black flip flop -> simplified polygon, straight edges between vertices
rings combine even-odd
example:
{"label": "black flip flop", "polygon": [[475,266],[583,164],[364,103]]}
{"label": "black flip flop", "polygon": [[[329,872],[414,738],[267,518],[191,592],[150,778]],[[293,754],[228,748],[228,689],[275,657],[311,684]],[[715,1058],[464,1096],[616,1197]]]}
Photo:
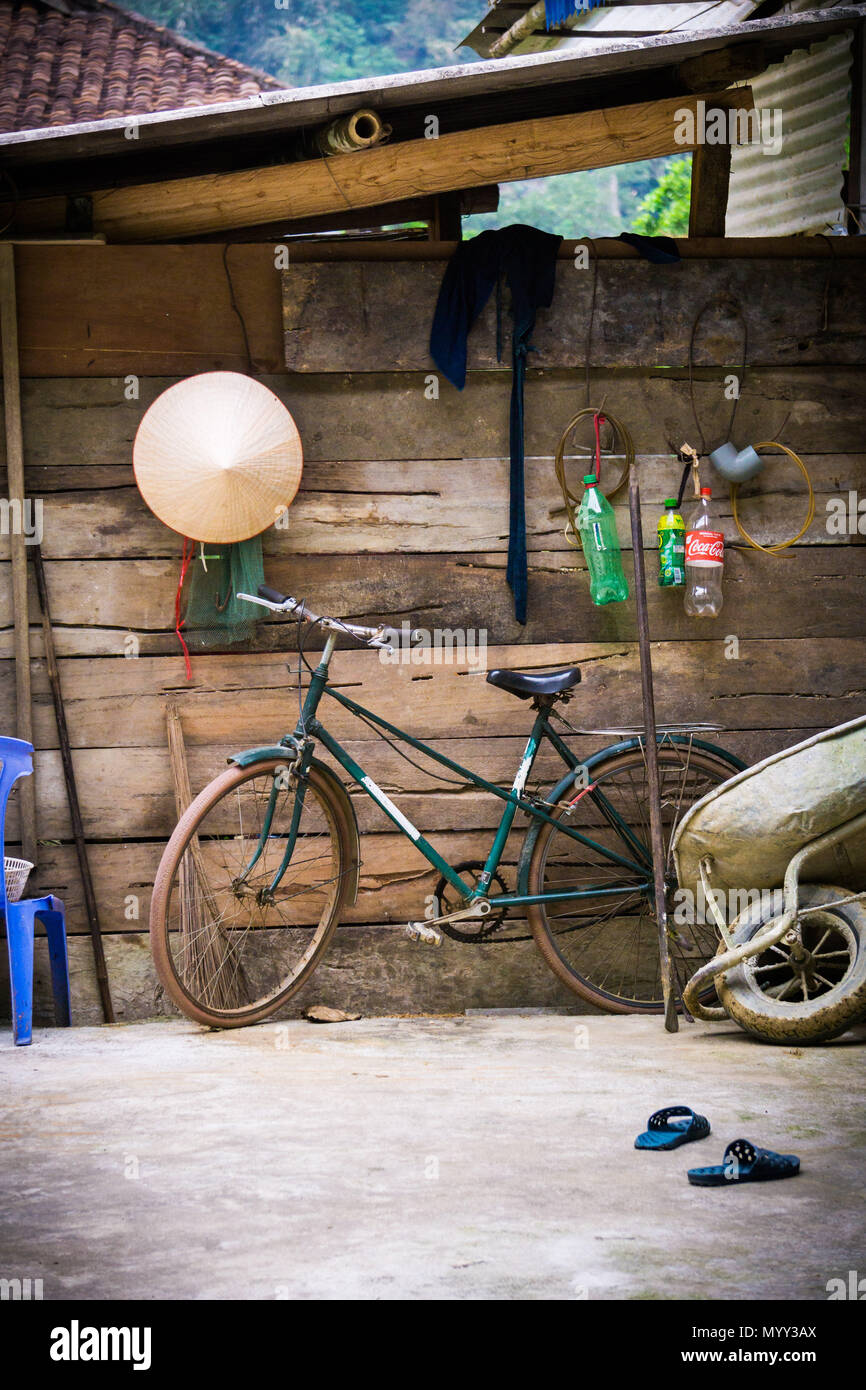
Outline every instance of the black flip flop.
{"label": "black flip flop", "polygon": [[770,1181],[796,1176],[801,1168],[799,1156],[780,1154],[754,1146],[750,1141],[741,1138],[731,1142],[727,1147],[721,1165],[693,1169],[688,1171],[688,1182],[694,1185],[723,1187],[748,1182]]}
{"label": "black flip flop", "polygon": [[697,1114],[687,1106],[669,1106],[650,1115],[647,1131],[637,1136],[634,1147],[638,1149],[671,1150],[683,1144],[706,1137],[710,1132],[710,1125],[706,1117]]}

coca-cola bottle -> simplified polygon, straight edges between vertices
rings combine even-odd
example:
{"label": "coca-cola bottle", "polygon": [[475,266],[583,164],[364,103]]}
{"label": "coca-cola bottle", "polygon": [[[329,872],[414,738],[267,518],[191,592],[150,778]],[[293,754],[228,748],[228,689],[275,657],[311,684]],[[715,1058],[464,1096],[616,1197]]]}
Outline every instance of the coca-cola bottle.
{"label": "coca-cola bottle", "polygon": [[718,523],[712,514],[710,504],[711,488],[701,488],[700,498],[688,524],[685,546],[685,613],[697,617],[716,617],[720,612],[723,604],[722,585],[724,557],[724,534],[717,529]]}

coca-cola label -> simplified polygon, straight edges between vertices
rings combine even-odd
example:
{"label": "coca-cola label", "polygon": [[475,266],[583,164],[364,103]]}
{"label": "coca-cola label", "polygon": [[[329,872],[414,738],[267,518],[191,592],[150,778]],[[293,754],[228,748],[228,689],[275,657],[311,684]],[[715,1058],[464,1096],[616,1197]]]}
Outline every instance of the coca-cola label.
{"label": "coca-cola label", "polygon": [[685,565],[695,564],[702,565],[722,565],[724,558],[724,533],[700,530],[686,532]]}

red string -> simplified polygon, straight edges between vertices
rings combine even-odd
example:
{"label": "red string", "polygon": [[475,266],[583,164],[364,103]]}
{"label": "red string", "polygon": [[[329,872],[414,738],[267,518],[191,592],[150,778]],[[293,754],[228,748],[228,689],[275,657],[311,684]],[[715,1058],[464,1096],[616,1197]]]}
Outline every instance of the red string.
{"label": "red string", "polygon": [[184,537],[180,574],[175,601],[175,614],[176,624],[175,631],[184,652],[186,679],[191,679],[191,666],[188,648],[181,631],[184,621],[181,616],[181,598],[184,581],[194,554],[194,542]]}
{"label": "red string", "polygon": [[593,419],[596,445],[595,474],[596,483],[600,483],[600,424],[606,423],[604,415],[594,411]]}

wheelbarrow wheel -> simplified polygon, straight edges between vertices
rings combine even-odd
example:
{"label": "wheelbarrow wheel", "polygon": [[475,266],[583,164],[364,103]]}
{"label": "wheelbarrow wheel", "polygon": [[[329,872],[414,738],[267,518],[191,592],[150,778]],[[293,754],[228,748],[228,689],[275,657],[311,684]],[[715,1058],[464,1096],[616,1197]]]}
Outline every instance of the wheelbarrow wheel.
{"label": "wheelbarrow wheel", "polygon": [[[826,909],[823,905],[848,896],[850,890],[822,885],[801,884],[798,904],[815,909],[800,919],[801,952],[782,941],[728,971],[717,983],[719,999],[731,1017],[745,1030],[763,1041],[782,1044],[817,1043],[837,1037],[866,1017],[866,908],[860,901]],[[764,901],[752,904],[735,920],[732,929],[736,945],[751,939],[781,915],[781,890],[763,895]]]}

